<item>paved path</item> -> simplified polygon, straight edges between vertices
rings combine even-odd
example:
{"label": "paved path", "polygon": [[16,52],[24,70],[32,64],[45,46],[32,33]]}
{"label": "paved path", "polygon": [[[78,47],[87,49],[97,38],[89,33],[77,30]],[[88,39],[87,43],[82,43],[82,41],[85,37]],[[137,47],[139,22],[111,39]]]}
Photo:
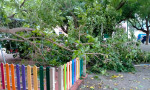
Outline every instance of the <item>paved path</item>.
{"label": "paved path", "polygon": [[88,75],[88,77],[80,87],[78,90],[150,90],[150,66],[144,67],[144,66],[142,67],[136,67],[137,72],[133,73],[126,73],[120,72],[122,73],[117,73],[113,71],[108,71],[109,74],[107,76],[101,75],[92,74]]}
{"label": "paved path", "polygon": [[149,45],[141,44],[140,48],[144,51],[149,51],[150,53],[150,43]]}

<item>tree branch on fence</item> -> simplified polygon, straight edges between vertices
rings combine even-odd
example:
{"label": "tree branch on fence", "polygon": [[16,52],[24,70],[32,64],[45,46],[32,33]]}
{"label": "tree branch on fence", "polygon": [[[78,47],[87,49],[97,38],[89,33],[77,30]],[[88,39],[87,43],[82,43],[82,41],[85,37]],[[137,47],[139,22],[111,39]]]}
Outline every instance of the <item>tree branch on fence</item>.
{"label": "tree branch on fence", "polygon": [[59,44],[55,42],[51,39],[47,39],[47,40],[56,45],[59,47],[71,52],[74,52],[74,50],[72,50],[66,47]]}
{"label": "tree branch on fence", "polygon": [[102,55],[106,56],[108,54],[98,53],[86,53],[84,54],[91,55]]}
{"label": "tree branch on fence", "polygon": [[24,42],[24,40],[20,40],[11,38],[1,38],[0,41],[8,40],[13,41]]}
{"label": "tree branch on fence", "polygon": [[33,31],[35,29],[29,28],[15,28],[11,29],[5,28],[0,28],[0,32],[6,33],[15,34],[16,32],[25,31]]}
{"label": "tree branch on fence", "polygon": [[28,42],[35,47],[35,49],[36,47],[39,53],[43,58],[41,59],[45,60],[45,59],[42,53],[41,54],[41,49],[36,46],[36,44],[30,41]]}

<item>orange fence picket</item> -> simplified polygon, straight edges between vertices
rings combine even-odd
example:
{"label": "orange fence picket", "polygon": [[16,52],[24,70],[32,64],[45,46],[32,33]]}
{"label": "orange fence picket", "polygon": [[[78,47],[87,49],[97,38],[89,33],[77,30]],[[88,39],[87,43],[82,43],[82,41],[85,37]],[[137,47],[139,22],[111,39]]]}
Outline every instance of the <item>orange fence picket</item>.
{"label": "orange fence picket", "polygon": [[9,66],[10,65],[6,64],[6,73],[7,85],[7,90],[10,90],[10,83],[9,70]]}
{"label": "orange fence picket", "polygon": [[14,65],[13,64],[9,65],[11,66],[11,70],[12,82],[12,90],[16,90],[15,85],[15,78],[14,69]]}

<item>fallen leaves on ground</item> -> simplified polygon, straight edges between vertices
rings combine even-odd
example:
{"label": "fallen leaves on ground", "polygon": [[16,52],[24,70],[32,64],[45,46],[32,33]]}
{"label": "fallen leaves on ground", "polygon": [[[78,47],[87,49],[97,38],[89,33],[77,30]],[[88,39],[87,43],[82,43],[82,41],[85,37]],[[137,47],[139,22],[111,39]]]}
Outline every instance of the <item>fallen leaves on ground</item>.
{"label": "fallen leaves on ground", "polygon": [[94,87],[92,86],[90,86],[90,89],[94,89]]}
{"label": "fallen leaves on ground", "polygon": [[116,86],[119,84],[115,83],[113,84]]}
{"label": "fallen leaves on ground", "polygon": [[111,78],[112,79],[119,77],[120,76],[114,75],[112,75]]}
{"label": "fallen leaves on ground", "polygon": [[119,77],[123,78],[123,75],[121,74],[117,74],[119,75],[112,75],[111,78],[112,79],[118,78]]}
{"label": "fallen leaves on ground", "polygon": [[95,78],[90,78],[93,80]]}

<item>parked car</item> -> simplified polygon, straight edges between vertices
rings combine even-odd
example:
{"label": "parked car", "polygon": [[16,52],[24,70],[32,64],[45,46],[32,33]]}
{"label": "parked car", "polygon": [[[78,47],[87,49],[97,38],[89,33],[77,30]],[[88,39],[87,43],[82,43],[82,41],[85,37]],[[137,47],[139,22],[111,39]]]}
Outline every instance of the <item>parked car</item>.
{"label": "parked car", "polygon": [[[139,34],[137,40],[139,40],[144,44],[146,41],[146,34]],[[149,37],[149,44],[150,42],[150,35]]]}

